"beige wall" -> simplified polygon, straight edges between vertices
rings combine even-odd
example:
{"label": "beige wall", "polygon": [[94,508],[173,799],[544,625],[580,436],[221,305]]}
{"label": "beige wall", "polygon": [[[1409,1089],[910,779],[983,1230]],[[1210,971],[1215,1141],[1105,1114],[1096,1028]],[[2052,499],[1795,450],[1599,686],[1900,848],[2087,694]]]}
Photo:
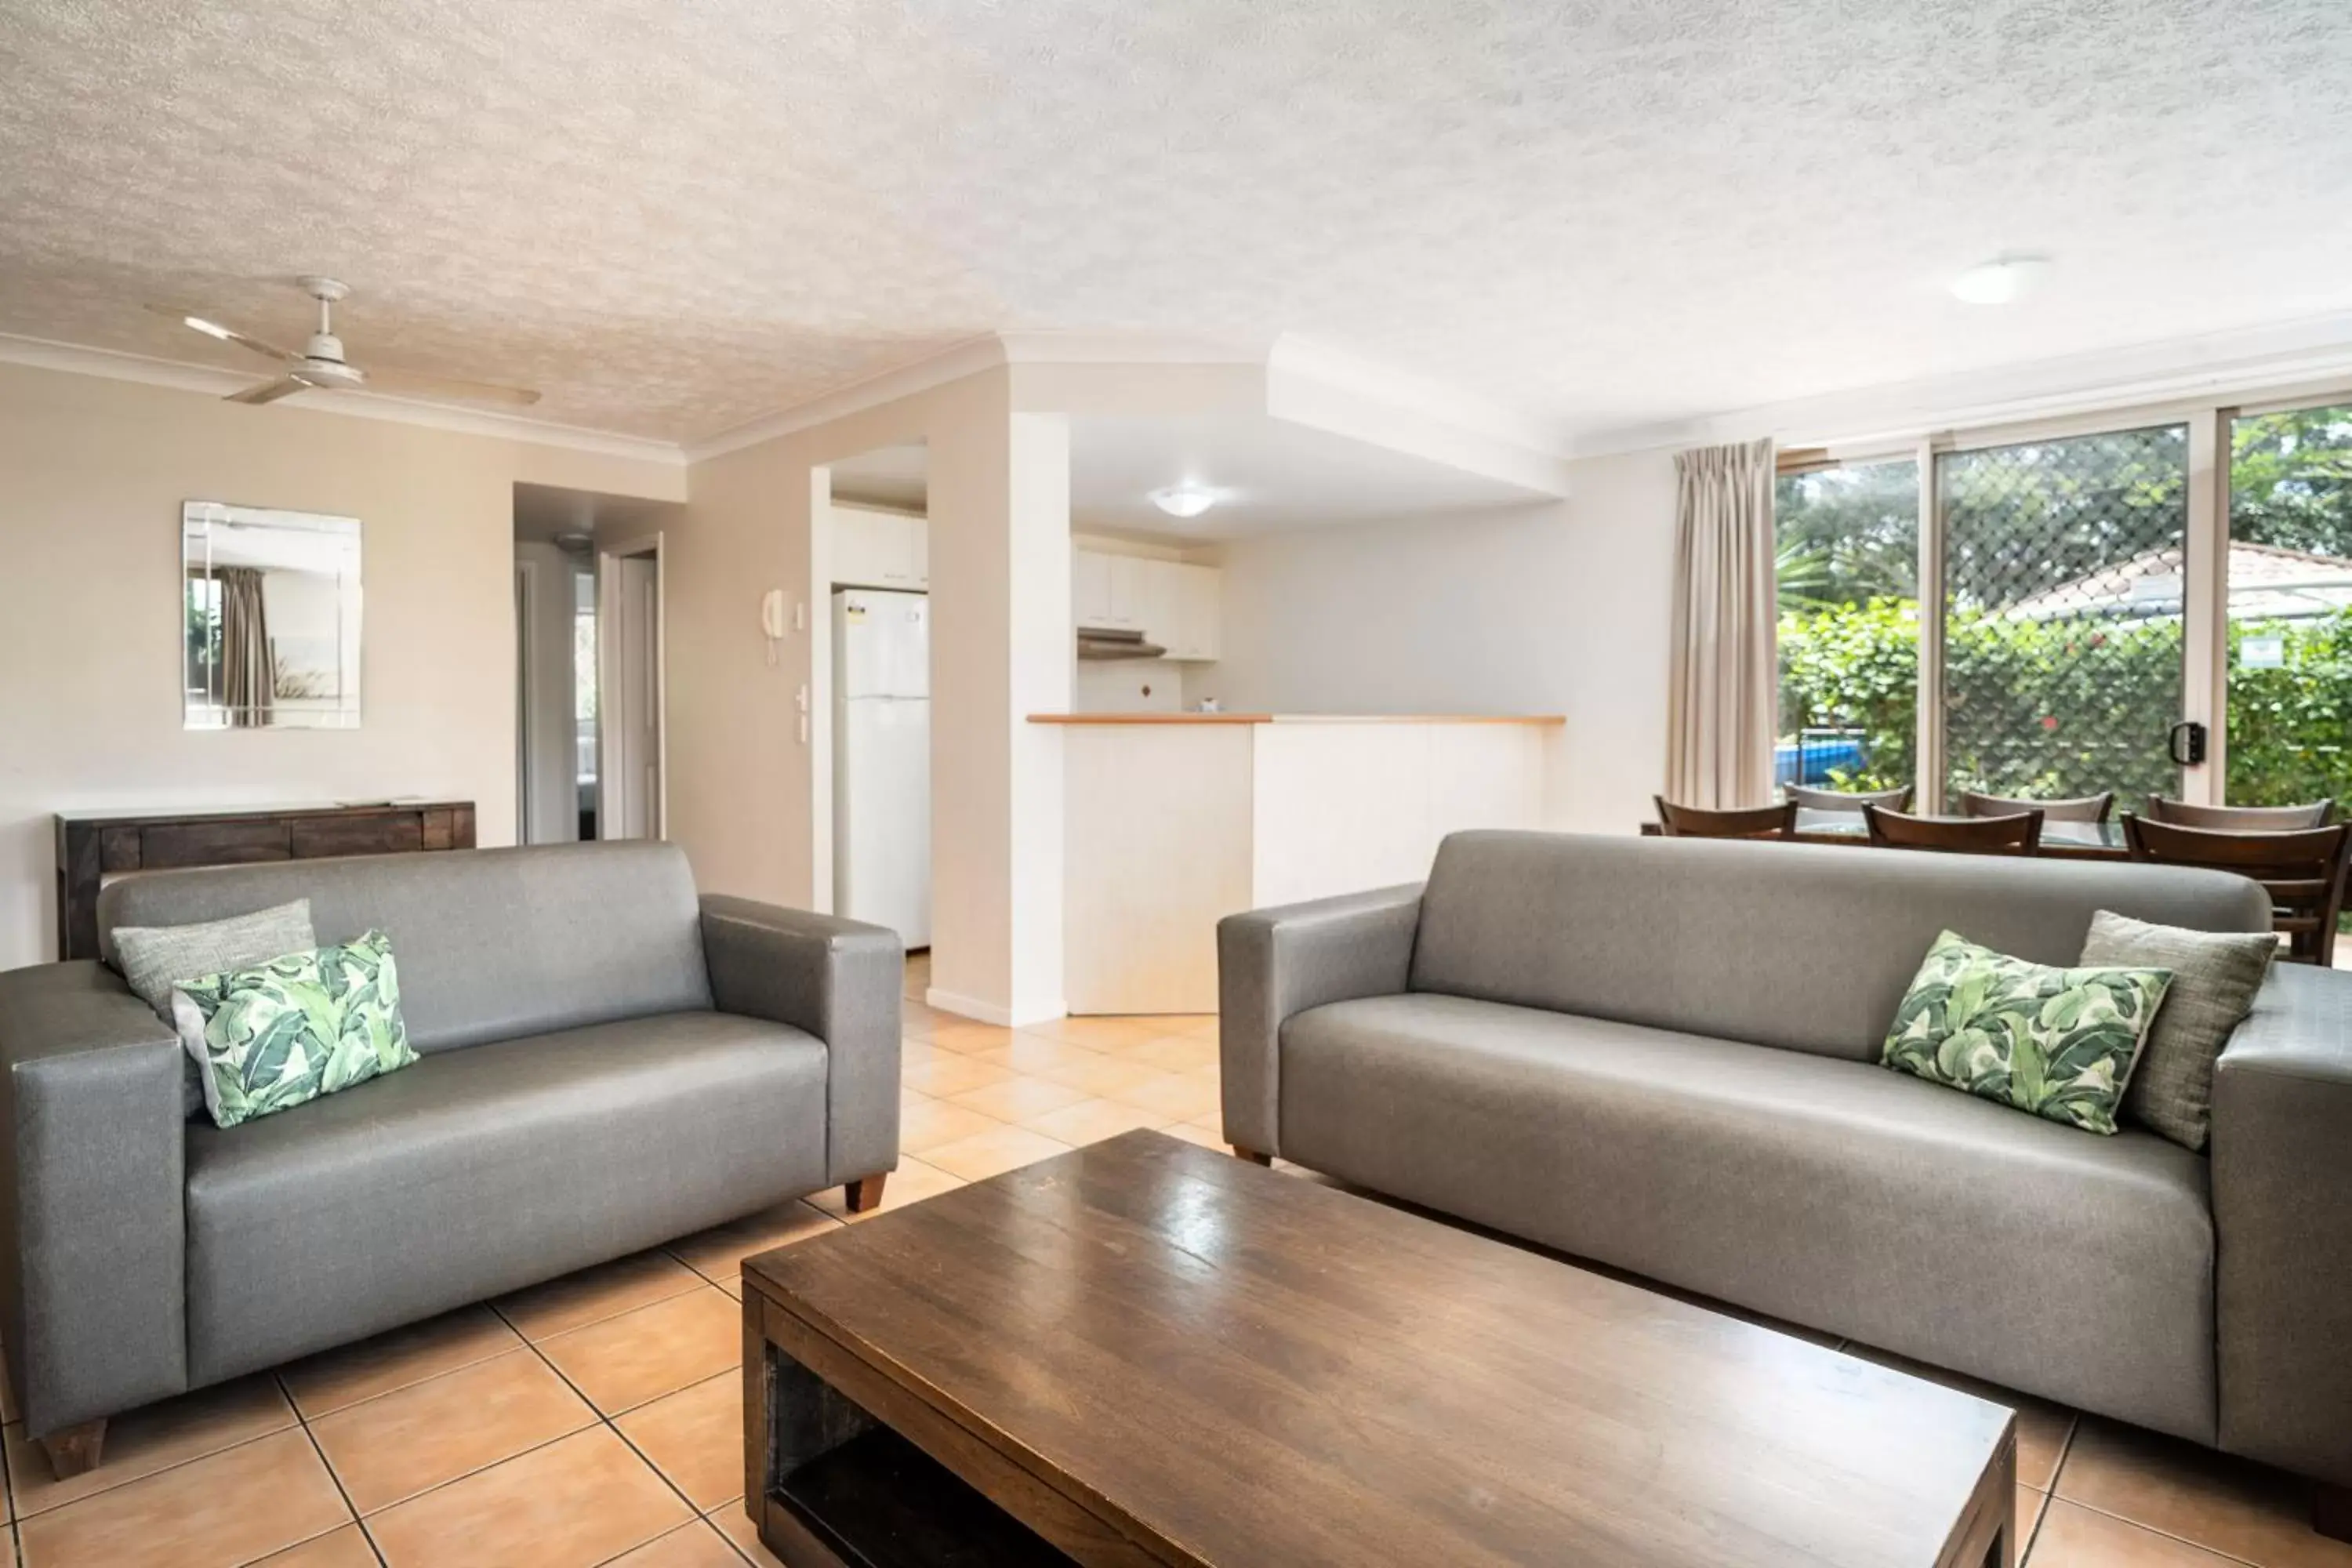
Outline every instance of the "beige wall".
{"label": "beige wall", "polygon": [[1670,455],[1643,453],[1576,463],[1567,501],[1383,524],[1289,531],[1223,545],[1221,660],[1186,675],[1186,700],[1214,696],[1231,711],[1560,713],[1568,721],[1555,740],[1546,816],[1555,826],[1580,830],[1632,831],[1662,778],[1674,490]]}
{"label": "beige wall", "polygon": [[[512,605],[512,485],[520,479],[657,499],[683,499],[684,469],[292,406],[246,408],[194,393],[0,364],[0,968],[53,955],[53,813],[64,807],[194,805],[427,794],[474,799],[483,844],[509,843],[514,830],[515,653]],[[363,525],[362,725],[356,731],[189,732],[181,728],[177,677],[180,506],[192,498],[359,516]]]}

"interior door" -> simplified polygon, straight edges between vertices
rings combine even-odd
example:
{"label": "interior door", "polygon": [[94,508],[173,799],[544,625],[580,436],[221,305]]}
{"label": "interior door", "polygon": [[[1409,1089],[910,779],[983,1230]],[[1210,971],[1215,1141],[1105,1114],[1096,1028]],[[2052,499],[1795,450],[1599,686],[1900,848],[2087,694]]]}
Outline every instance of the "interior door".
{"label": "interior door", "polygon": [[599,599],[604,635],[599,710],[602,761],[599,835],[605,838],[649,838],[662,836],[661,616],[658,551],[603,557],[604,575]]}

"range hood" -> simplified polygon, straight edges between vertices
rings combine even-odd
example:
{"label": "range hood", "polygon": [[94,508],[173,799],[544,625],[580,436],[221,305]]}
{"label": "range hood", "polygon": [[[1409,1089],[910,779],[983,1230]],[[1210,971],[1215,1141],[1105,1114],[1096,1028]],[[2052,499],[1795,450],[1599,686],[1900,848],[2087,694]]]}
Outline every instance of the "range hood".
{"label": "range hood", "polygon": [[1160,658],[1164,656],[1166,649],[1146,640],[1140,630],[1080,627],[1076,634],[1076,658],[1083,661],[1099,661]]}

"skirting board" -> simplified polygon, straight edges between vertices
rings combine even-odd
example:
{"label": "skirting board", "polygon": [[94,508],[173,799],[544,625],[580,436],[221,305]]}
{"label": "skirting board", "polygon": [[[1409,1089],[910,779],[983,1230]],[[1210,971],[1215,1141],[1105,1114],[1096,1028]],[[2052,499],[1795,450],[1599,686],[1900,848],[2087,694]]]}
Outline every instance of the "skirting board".
{"label": "skirting board", "polygon": [[1024,1016],[1016,1017],[1012,1010],[988,1002],[944,991],[937,987],[927,987],[924,999],[926,1005],[937,1010],[1001,1026],[1014,1027],[1057,1019],[1067,1016],[1066,1005],[1057,998],[1038,1008],[1024,1009]]}

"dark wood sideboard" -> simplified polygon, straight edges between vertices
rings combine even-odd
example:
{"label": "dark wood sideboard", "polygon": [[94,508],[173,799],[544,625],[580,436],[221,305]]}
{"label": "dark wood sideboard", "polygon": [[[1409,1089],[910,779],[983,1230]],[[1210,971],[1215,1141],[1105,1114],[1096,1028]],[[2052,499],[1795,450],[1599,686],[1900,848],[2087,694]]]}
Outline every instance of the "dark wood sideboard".
{"label": "dark wood sideboard", "polygon": [[243,807],[172,811],[71,811],[56,816],[56,864],[58,958],[98,958],[97,901],[104,879],[123,873],[334,857],[474,848],[476,829],[473,802],[394,801],[366,804]]}

